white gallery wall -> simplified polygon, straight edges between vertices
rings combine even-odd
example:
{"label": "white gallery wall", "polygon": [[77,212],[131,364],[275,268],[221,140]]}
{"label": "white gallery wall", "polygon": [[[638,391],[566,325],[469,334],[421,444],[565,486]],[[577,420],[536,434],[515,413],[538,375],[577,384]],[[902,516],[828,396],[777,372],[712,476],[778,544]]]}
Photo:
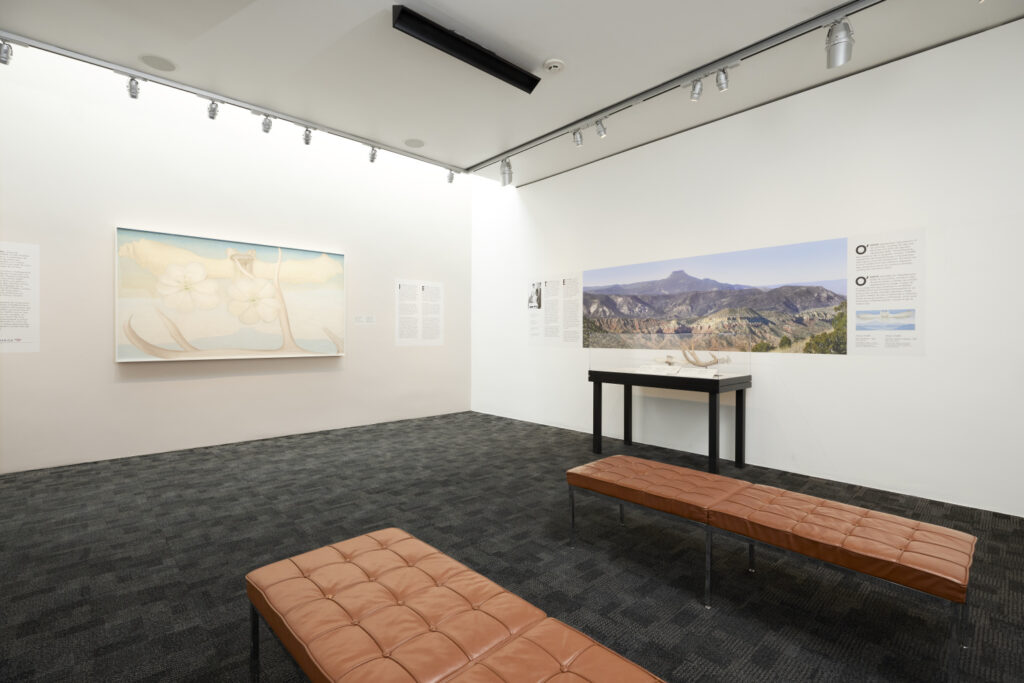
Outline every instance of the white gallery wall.
{"label": "white gallery wall", "polygon": [[[1021,349],[1020,259],[1024,249],[1024,194],[1022,187],[1024,84],[1024,22],[1016,22],[516,190],[477,182],[473,190],[472,407],[477,411],[590,432],[591,386],[587,381],[588,351],[530,345],[527,338],[527,295],[530,282],[595,268],[871,233],[918,230],[925,234],[926,352],[918,357],[822,356],[751,354],[752,389],[747,392],[747,460],[755,464],[1024,516],[1018,484],[1024,477],[1020,429],[1024,367]],[[678,449],[707,452],[705,395],[635,389],[634,440]],[[622,387],[604,388],[604,434],[622,437]],[[723,399],[723,456],[733,456],[733,410],[730,396]],[[731,89],[743,89],[743,69],[731,73]],[[679,107],[700,106],[678,93]],[[609,135],[614,135],[615,117],[608,120]]]}
{"label": "white gallery wall", "polygon": [[[301,128],[278,120],[269,135],[260,132],[261,117],[224,105],[216,121],[207,119],[205,100],[143,81],[138,101],[129,100],[125,77],[36,50],[20,48],[0,75],[0,241],[39,245],[41,257],[41,352],[0,354],[0,473],[458,411],[469,408],[469,337],[470,187],[462,178],[448,186],[444,170],[384,152],[370,165],[365,146],[319,133],[304,147]],[[119,226],[345,254],[347,298],[346,357],[114,364],[114,229]],[[397,278],[440,282],[445,286],[444,346],[395,347],[394,286]]]}

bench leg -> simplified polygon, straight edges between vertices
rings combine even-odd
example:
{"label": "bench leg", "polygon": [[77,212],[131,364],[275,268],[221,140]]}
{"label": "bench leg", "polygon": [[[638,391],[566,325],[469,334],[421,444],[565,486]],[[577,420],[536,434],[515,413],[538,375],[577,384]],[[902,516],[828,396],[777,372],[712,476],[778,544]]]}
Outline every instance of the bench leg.
{"label": "bench leg", "polygon": [[947,657],[947,676],[950,681],[959,681],[961,652],[969,647],[965,644],[964,627],[964,620],[967,607],[966,603],[959,603],[951,602],[951,634]]}
{"label": "bench leg", "polygon": [[706,531],[706,550],[705,573],[704,605],[706,609],[711,609],[711,577],[712,549],[713,533],[710,525]]}
{"label": "bench leg", "polygon": [[622,503],[619,503],[619,521],[620,525],[624,524],[624,507]]}
{"label": "bench leg", "polygon": [[755,573],[755,544],[751,542],[748,545],[748,573]]}
{"label": "bench leg", "polygon": [[253,683],[258,683],[259,679],[259,638],[260,634],[259,627],[259,614],[255,607],[250,603],[250,622],[251,637],[250,660],[250,681]]}
{"label": "bench leg", "polygon": [[574,489],[572,485],[569,485],[570,515],[570,546],[574,546],[576,534],[575,521]]}

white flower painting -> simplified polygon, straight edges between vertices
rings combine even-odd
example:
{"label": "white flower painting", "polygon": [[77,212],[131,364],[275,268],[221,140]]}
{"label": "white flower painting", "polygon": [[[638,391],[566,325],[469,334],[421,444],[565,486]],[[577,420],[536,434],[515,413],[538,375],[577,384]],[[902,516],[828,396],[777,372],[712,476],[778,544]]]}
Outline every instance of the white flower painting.
{"label": "white flower painting", "polygon": [[254,324],[260,321],[269,322],[277,319],[280,304],[278,300],[276,288],[268,280],[244,279],[230,285],[228,289],[228,294],[231,299],[228,305],[228,310],[246,324]]}
{"label": "white flower painting", "polygon": [[159,279],[156,290],[163,296],[165,305],[182,312],[190,312],[197,308],[206,309],[215,308],[220,301],[219,289],[216,283],[207,279],[205,269],[199,263],[190,263],[185,266],[171,263]]}
{"label": "white flower painting", "polygon": [[344,256],[337,254],[117,228],[116,357],[118,362],[344,355]]}

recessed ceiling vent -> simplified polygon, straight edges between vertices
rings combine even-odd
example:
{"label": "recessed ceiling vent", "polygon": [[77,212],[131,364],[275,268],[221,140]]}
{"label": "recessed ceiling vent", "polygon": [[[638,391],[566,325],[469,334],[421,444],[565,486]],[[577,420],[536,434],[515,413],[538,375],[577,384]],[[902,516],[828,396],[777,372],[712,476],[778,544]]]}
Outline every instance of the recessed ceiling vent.
{"label": "recessed ceiling vent", "polygon": [[393,5],[393,27],[454,57],[530,94],[539,82],[540,78],[526,71],[477,44],[466,39],[402,5]]}

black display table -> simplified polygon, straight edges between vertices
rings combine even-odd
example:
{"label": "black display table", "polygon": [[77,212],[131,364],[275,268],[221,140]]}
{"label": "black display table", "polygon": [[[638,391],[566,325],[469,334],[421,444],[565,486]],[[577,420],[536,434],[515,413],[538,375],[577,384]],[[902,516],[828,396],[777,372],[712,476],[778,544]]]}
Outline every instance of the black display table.
{"label": "black display table", "polygon": [[744,468],[745,403],[744,389],[752,387],[751,375],[716,378],[706,378],[590,370],[587,378],[593,383],[593,453],[602,454],[601,422],[602,418],[602,385],[606,383],[624,385],[624,430],[623,439],[626,444],[632,444],[632,387],[639,386],[708,393],[709,397],[709,450],[708,472],[718,473],[719,441],[719,394],[735,390],[736,396],[735,444],[735,467]]}

